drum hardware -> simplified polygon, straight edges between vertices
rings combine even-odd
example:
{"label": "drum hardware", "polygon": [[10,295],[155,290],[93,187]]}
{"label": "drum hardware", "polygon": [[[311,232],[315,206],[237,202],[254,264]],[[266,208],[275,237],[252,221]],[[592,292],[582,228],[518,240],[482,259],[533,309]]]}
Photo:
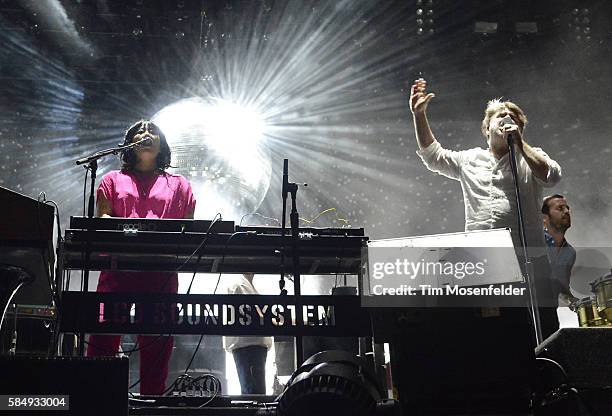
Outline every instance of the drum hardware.
{"label": "drum hardware", "polygon": [[579,327],[600,327],[605,326],[612,327],[612,272],[601,277],[590,283],[593,296],[583,298],[571,305],[572,309],[578,314]]}
{"label": "drum hardware", "polygon": [[608,324],[605,318],[600,317],[598,313],[596,301],[595,297],[586,297],[581,299],[574,304],[575,311],[578,315],[579,327],[591,327],[604,326]]}

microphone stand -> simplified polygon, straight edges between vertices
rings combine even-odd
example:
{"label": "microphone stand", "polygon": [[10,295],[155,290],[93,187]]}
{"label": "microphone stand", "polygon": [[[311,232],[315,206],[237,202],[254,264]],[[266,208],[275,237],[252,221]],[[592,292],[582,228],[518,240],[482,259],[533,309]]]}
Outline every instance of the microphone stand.
{"label": "microphone stand", "polygon": [[510,155],[510,160],[511,168],[515,190],[515,195],[517,202],[519,233],[524,258],[525,274],[529,291],[530,308],[531,316],[534,325],[536,345],[539,345],[543,341],[535,282],[535,275],[533,265],[529,256],[526,241],[526,236],[522,204],[518,179],[518,174],[516,156],[514,145],[514,139],[510,133],[507,139]]}
{"label": "microphone stand", "polygon": [[[281,232],[282,240],[284,241],[286,222],[286,202],[288,193],[291,194],[292,209],[290,215],[292,258],[294,284],[294,291],[296,314],[296,323],[303,324],[303,312],[301,303],[299,299],[301,292],[301,287],[299,265],[299,215],[296,206],[296,201],[298,186],[296,183],[288,182],[288,159],[284,159],[283,170],[283,204],[282,227]],[[295,364],[297,369],[302,364],[304,360],[303,339],[302,335],[295,335]],[[281,291],[281,295],[288,293],[284,288],[284,256],[285,246],[281,252],[281,277],[279,284]]]}
{"label": "microphone stand", "polygon": [[[284,238],[286,234],[286,206],[287,196],[289,191],[288,180],[288,159],[284,159],[283,162],[282,192],[282,206],[281,229],[281,241],[284,242]],[[287,291],[285,288],[285,282],[284,277],[285,273],[284,262],[284,257],[285,247],[283,247],[281,251],[281,255],[280,268],[281,270],[279,283],[280,295],[287,295]]]}
{"label": "microphone stand", "polygon": [[[99,151],[88,156],[76,160],[76,165],[84,165],[85,169],[89,170],[91,178],[90,183],[90,191],[88,201],[87,218],[94,218],[95,199],[94,195],[98,164],[98,160],[111,154],[116,155],[121,152],[151,141],[148,137],[143,139],[125,146],[119,146]],[[90,250],[89,246],[90,236],[88,236],[85,244],[85,248],[83,265],[82,288],[82,292],[88,292],[89,268]],[[78,336],[78,356],[84,356],[84,344],[85,334],[81,332]]]}

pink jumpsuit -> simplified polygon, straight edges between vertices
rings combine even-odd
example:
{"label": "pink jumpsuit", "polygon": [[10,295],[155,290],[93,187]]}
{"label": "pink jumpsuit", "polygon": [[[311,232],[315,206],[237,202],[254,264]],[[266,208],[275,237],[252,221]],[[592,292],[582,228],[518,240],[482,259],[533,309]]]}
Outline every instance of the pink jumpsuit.
{"label": "pink jumpsuit", "polygon": [[[142,174],[135,172],[111,171],[103,177],[97,191],[98,196],[103,195],[112,204],[112,217],[147,218],[169,218],[182,219],[195,208],[195,201],[190,184],[183,176],[166,173]],[[144,395],[160,395],[164,391],[168,372],[168,367],[173,345],[173,337],[141,336],[137,337],[140,356],[140,392]],[[178,275],[173,272],[123,272],[101,271],[96,291],[101,292],[178,293]],[[92,335],[89,339],[87,356],[113,356],[117,354],[121,339],[120,335]]]}

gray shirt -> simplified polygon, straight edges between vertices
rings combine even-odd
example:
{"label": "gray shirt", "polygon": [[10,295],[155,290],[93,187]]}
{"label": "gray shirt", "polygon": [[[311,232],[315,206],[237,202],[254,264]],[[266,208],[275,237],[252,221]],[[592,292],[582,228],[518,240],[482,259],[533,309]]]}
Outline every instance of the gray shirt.
{"label": "gray shirt", "polygon": [[553,286],[556,293],[559,294],[571,295],[570,286],[570,282],[571,272],[576,259],[576,250],[564,239],[561,246],[557,247],[553,238],[544,230],[544,235],[548,248],[548,255],[552,270]]}

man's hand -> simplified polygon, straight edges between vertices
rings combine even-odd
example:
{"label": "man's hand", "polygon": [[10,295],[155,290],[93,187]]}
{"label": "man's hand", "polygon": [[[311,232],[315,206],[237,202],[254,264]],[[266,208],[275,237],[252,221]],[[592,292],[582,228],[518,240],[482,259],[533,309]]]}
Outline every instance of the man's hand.
{"label": "man's hand", "polygon": [[426,93],[426,88],[427,82],[422,78],[419,79],[415,80],[411,88],[410,102],[410,106],[411,112],[415,115],[425,114],[428,105],[431,100],[436,95],[432,93]]}
{"label": "man's hand", "polygon": [[435,95],[431,93],[426,94],[426,81],[422,78],[415,80],[411,88],[410,103],[410,107],[413,117],[417,142],[420,150],[425,149],[435,141],[433,134],[429,126],[426,113],[426,109],[429,102]]}
{"label": "man's hand", "polygon": [[[497,136],[500,140],[493,140],[493,135],[491,135],[491,146],[496,148],[500,147],[505,150],[501,153],[502,157],[507,151],[507,137],[512,134],[513,142],[519,150],[535,176],[544,182],[548,181],[549,166],[547,160],[537,152],[526,142],[522,136],[522,132],[516,123],[512,122],[506,122],[506,124],[502,118],[499,123],[492,127],[495,131]],[[493,146],[494,141],[497,145]],[[510,116],[507,116],[509,121]]]}
{"label": "man's hand", "polygon": [[580,300],[571,294],[561,293],[558,296],[559,306],[565,307],[569,307],[571,310],[575,311],[576,307],[575,304]]}
{"label": "man's hand", "polygon": [[522,134],[517,124],[506,124],[500,127],[501,133],[504,137],[504,141],[507,142],[508,136],[512,135],[513,140],[518,149],[522,151],[523,149],[523,141]]}

